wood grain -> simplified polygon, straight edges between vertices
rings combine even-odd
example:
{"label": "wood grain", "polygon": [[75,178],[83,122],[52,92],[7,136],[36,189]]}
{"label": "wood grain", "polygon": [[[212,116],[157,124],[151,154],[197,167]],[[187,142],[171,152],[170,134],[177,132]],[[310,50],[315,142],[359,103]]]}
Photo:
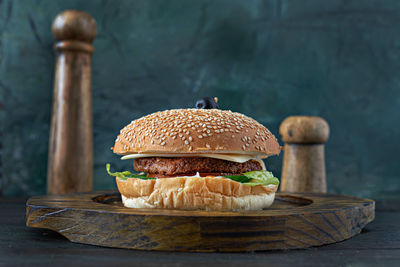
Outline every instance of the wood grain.
{"label": "wood grain", "polygon": [[281,191],[290,192],[316,192],[323,193],[327,192],[325,161],[325,149],[324,144],[327,140],[329,136],[329,126],[325,120],[319,117],[299,116],[292,116],[285,119],[280,126],[280,133],[285,144],[284,151],[284,159],[282,168],[281,187]]}
{"label": "wood grain", "polygon": [[54,47],[57,54],[54,86],[53,105],[51,124],[47,178],[47,193],[56,194],[76,192],[86,192],[92,190],[93,158],[92,108],[91,99],[91,54],[93,50],[92,42],[96,34],[96,25],[94,20],[89,14],[79,11],[68,10],[58,15],[53,23],[53,34],[58,41]]}
{"label": "wood grain", "polygon": [[272,208],[260,211],[236,212],[220,212],[144,209],[130,209],[122,206],[119,193],[113,192],[94,192],[36,197],[29,199],[26,206],[26,225],[32,227],[45,228],[57,231],[73,242],[103,246],[147,250],[182,251],[208,252],[219,251],[249,251],[302,248],[333,243],[347,239],[359,233],[363,227],[374,219],[374,211],[375,203],[371,200],[339,195],[310,193],[287,194],[279,193]]}

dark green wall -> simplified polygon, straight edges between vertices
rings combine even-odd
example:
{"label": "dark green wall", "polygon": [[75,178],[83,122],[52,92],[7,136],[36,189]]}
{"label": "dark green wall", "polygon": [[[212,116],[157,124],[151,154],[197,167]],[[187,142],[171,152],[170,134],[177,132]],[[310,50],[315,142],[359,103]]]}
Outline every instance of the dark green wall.
{"label": "dark green wall", "polygon": [[[112,162],[115,168],[129,168],[131,163],[126,161],[122,162],[109,151],[120,128],[132,120],[158,110],[193,106],[196,99],[205,96],[218,96],[222,107],[247,114],[264,124],[277,135],[280,122],[287,116],[296,114],[321,115],[331,124],[331,136],[326,146],[329,191],[387,200],[399,199],[400,189],[399,135],[400,111],[400,0],[374,1],[370,0],[338,1],[305,0],[299,1],[272,0],[164,1],[83,1],[24,1],[8,1],[0,3],[1,56],[0,83],[1,92],[2,166],[2,181],[1,192],[6,195],[31,195],[44,193],[46,170],[54,59],[50,26],[55,15],[65,9],[81,9],[93,15],[99,24],[93,59],[93,93],[95,168],[94,189],[114,188],[114,180],[106,175],[104,168],[105,162]],[[267,160],[268,167],[279,176],[282,156]]]}

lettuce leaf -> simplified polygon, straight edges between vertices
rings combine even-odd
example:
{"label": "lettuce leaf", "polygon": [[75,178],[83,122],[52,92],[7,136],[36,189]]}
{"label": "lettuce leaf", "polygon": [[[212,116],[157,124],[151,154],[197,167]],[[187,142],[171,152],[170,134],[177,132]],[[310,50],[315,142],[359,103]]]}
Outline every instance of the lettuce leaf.
{"label": "lettuce leaf", "polygon": [[266,185],[279,185],[279,181],[271,172],[264,170],[260,171],[254,171],[243,173],[243,175],[251,179],[250,180],[249,182],[245,182],[244,184],[249,186]]}
{"label": "lettuce leaf", "polygon": [[140,175],[132,173],[128,171],[120,172],[113,172],[115,173],[110,172],[110,164],[106,164],[106,168],[107,172],[110,176],[114,176],[119,178],[125,180],[129,178],[137,178],[145,180],[157,179],[155,178],[148,177],[145,175]]}
{"label": "lettuce leaf", "polygon": [[225,175],[222,177],[225,177],[237,182],[244,183],[246,183],[250,182],[251,178],[248,177],[243,175]]}
{"label": "lettuce leaf", "polygon": [[251,186],[264,185],[262,186],[271,185],[277,185],[279,184],[279,180],[270,172],[264,170],[262,171],[255,171],[243,173],[243,175],[235,175],[231,176],[227,175],[223,176],[237,182],[243,183],[244,185]]}

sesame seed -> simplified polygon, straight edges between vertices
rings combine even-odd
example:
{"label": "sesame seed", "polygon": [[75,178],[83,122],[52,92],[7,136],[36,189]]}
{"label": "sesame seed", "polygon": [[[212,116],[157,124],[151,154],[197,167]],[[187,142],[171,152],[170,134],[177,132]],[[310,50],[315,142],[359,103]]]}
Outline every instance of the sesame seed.
{"label": "sesame seed", "polygon": [[198,138],[200,138],[200,139],[204,137],[201,135],[199,135]]}
{"label": "sesame seed", "polygon": [[186,139],[184,143],[187,145],[189,144],[189,143]]}

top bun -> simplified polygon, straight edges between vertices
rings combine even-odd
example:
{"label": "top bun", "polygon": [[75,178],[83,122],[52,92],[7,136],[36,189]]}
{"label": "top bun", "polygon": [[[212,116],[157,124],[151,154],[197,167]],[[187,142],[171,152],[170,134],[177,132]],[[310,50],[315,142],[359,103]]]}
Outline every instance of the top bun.
{"label": "top bun", "polygon": [[263,158],[280,153],[280,146],[274,135],[265,127],[253,119],[241,114],[227,110],[211,109],[173,109],[154,113],[143,117],[132,122],[121,130],[115,142],[113,152],[122,155],[141,153],[203,153],[240,154],[253,155]]}

